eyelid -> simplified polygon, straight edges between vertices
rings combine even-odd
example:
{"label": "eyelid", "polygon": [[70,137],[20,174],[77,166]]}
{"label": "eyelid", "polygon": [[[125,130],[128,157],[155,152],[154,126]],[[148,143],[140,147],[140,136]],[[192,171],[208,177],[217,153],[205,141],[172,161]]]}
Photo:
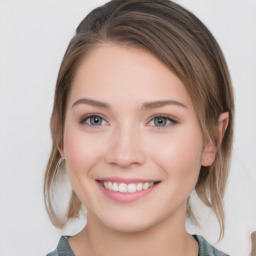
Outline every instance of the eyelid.
{"label": "eyelid", "polygon": [[153,115],[147,123],[147,126],[152,126],[148,124],[152,121],[153,121],[154,118],[158,117],[165,118],[171,122],[172,123],[167,125],[161,126],[151,125],[154,127],[159,128],[157,129],[161,128],[165,128],[168,127],[172,124],[177,124],[178,122],[178,120],[172,116],[165,114],[157,114]]}
{"label": "eyelid", "polygon": [[[172,116],[167,114],[156,114],[152,116],[151,116],[149,120],[146,124],[146,126],[151,126],[155,127],[159,129],[168,127],[172,124],[174,124],[178,123],[178,120]],[[98,113],[89,113],[84,115],[80,118],[79,123],[82,125],[87,125],[88,127],[92,127],[94,128],[103,126],[108,125],[109,125],[109,123],[103,115]],[[151,125],[149,124],[155,117],[160,117],[165,118],[171,122],[172,123],[167,125],[161,126]],[[107,124],[95,125],[91,125],[86,123],[86,120],[93,116],[97,116],[103,119],[106,123]]]}
{"label": "eyelid", "polygon": [[[106,125],[109,125],[109,123],[103,115],[98,113],[89,113],[84,115],[80,118],[79,123],[82,125],[86,125],[90,127],[98,127]],[[104,120],[107,124],[99,125],[91,125],[86,123],[86,120],[91,117],[93,116],[95,116],[99,117]]]}

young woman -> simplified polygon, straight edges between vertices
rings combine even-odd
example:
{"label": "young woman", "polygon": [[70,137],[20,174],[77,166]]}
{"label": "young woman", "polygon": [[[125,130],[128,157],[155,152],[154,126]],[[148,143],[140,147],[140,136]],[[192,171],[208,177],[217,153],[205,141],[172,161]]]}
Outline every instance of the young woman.
{"label": "young woman", "polygon": [[[82,21],[69,45],[61,65],[57,82],[51,124],[53,145],[45,176],[44,192],[47,211],[54,225],[62,228],[70,218],[78,217],[83,204],[87,211],[87,225],[75,236],[61,238],[56,250],[48,255],[136,255],[180,255],[184,256],[209,255],[226,255],[209,244],[202,236],[188,234],[185,227],[186,215],[191,216],[188,200],[190,193],[195,189],[200,199],[215,212],[220,224],[220,238],[224,232],[224,215],[222,201],[227,179],[232,144],[234,107],[232,89],[228,71],[224,57],[216,41],[206,27],[192,14],[175,3],[165,0],[146,1],[142,0],[116,1],[114,0],[94,10]],[[53,202],[54,183],[60,165],[65,165],[73,189],[65,220],[56,214]]]}

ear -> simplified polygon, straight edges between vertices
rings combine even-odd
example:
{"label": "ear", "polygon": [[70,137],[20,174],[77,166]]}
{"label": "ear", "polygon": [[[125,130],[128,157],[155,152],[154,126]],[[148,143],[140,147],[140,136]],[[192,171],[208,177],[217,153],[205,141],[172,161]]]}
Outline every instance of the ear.
{"label": "ear", "polygon": [[63,143],[62,145],[58,145],[57,147],[60,154],[63,159],[65,159],[64,149],[63,148]]}
{"label": "ear", "polygon": [[202,156],[201,165],[206,166],[211,166],[214,161],[217,149],[217,148],[221,143],[228,125],[229,119],[229,113],[227,112],[223,112],[225,113],[221,113],[218,119],[218,130],[216,143],[215,143],[212,141],[208,141],[204,146],[203,154]]}
{"label": "ear", "polygon": [[224,136],[226,130],[228,126],[229,120],[229,113],[227,112],[223,112],[225,113],[221,113],[218,120],[218,136],[217,145],[219,146],[221,143]]}
{"label": "ear", "polygon": [[207,142],[204,146],[202,158],[201,163],[202,166],[208,166],[212,165],[212,164],[214,161],[216,153],[216,149],[217,149],[216,145],[211,141],[209,142]]}

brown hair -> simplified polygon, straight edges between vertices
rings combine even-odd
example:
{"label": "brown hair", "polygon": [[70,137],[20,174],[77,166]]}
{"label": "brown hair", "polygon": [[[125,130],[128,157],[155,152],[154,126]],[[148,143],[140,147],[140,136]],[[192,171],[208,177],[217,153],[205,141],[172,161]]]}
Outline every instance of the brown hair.
{"label": "brown hair", "polygon": [[[123,1],[113,0],[89,13],[77,28],[76,33],[69,45],[63,59],[57,80],[53,110],[51,119],[52,145],[52,150],[46,170],[44,184],[44,194],[47,211],[54,225],[62,228],[68,219],[77,216],[82,204],[73,191],[66,217],[61,220],[54,210],[51,193],[55,179],[55,168],[60,156],[58,147],[62,148],[66,105],[67,98],[77,69],[81,61],[93,47],[107,42],[145,48],[159,59],[182,80],[193,102],[204,137],[214,142],[217,147],[217,153],[214,163],[209,167],[201,167],[199,178],[195,189],[200,199],[215,212],[220,224],[220,238],[224,233],[224,213],[222,201],[228,176],[233,136],[233,125],[234,105],[232,87],[227,66],[221,50],[213,36],[197,17],[182,7],[168,0],[156,0],[152,1],[136,0]],[[223,112],[229,112],[229,123],[221,144],[217,146],[217,125],[219,115]]]}

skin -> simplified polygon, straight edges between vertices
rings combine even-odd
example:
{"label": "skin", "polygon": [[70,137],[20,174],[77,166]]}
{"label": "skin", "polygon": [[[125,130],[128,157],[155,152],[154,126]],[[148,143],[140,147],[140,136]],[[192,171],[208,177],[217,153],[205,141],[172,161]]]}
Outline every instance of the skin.
{"label": "skin", "polygon": [[[197,181],[201,165],[207,166],[212,164],[217,149],[212,143],[203,141],[203,137],[192,102],[181,80],[153,55],[145,50],[132,47],[109,44],[105,44],[96,47],[86,56],[77,71],[68,100],[64,131],[64,146],[60,151],[66,162],[68,173],[73,189],[87,210],[87,225],[80,233],[70,239],[71,246],[76,255],[194,255],[198,255],[198,245],[192,236],[187,233],[185,228],[186,202]],[[102,193],[96,180],[108,178],[109,177],[131,178],[160,181],[159,185],[148,195],[135,201],[127,203],[117,202],[107,197]],[[224,133],[228,120],[228,116],[220,116],[219,125],[220,139]],[[99,126],[92,124],[88,115],[96,115],[101,117]],[[173,101],[169,104],[160,104],[149,107],[148,103],[156,101]],[[164,125],[155,122],[154,116],[163,116]],[[90,100],[106,103],[108,108],[102,104],[96,104]]]}

